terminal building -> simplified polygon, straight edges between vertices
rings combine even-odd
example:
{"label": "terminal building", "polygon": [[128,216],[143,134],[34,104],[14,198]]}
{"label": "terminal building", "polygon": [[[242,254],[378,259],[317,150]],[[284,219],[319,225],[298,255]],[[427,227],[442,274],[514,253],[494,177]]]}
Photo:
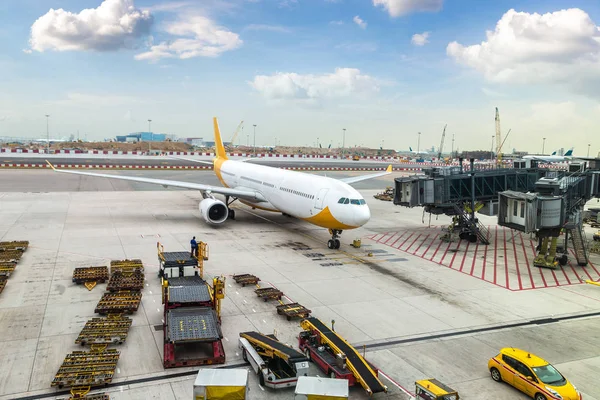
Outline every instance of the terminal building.
{"label": "terminal building", "polygon": [[161,142],[165,141],[169,138],[167,134],[160,133],[146,132],[138,132],[134,133],[131,133],[127,135],[123,136],[116,136],[116,142],[136,142],[143,141],[147,142],[149,141],[156,142]]}

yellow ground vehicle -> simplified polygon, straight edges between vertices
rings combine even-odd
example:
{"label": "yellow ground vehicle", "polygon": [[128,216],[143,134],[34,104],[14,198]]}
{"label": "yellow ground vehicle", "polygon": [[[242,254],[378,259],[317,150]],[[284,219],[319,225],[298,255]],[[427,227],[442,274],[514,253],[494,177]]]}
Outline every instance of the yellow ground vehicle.
{"label": "yellow ground vehicle", "polygon": [[457,392],[452,389],[441,382],[435,379],[428,379],[424,380],[420,380],[415,382],[415,391],[416,399],[419,400],[423,399],[428,400],[459,400],[459,396]]}
{"label": "yellow ground vehicle", "polygon": [[569,400],[578,400],[582,399],[581,395],[573,385],[564,377],[554,367],[544,360],[523,350],[514,348],[503,348],[498,355],[489,360],[488,365],[492,379],[498,382],[505,382],[521,391],[536,400],[552,400],[556,399]]}
{"label": "yellow ground vehicle", "polygon": [[352,158],[353,161],[358,161],[360,160],[360,156],[356,155],[355,154]]}
{"label": "yellow ground vehicle", "polygon": [[593,234],[593,240],[596,241],[600,241],[600,231],[597,231],[597,232]]}

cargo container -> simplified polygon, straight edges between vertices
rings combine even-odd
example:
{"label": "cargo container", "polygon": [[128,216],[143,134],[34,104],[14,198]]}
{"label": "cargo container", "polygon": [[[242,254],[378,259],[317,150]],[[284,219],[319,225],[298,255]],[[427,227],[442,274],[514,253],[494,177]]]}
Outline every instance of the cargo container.
{"label": "cargo container", "polygon": [[193,400],[247,400],[249,369],[209,369],[205,368],[199,370],[194,384],[193,393]]}
{"label": "cargo container", "polygon": [[301,376],[298,379],[296,387],[294,400],[339,400],[348,399],[349,393],[349,388],[348,381],[344,379],[337,379]]}

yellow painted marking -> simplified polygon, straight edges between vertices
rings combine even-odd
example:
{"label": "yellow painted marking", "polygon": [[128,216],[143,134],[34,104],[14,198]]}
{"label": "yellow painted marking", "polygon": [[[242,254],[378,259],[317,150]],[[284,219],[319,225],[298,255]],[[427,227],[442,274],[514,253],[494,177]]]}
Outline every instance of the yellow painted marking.
{"label": "yellow painted marking", "polygon": [[334,217],[328,207],[326,207],[316,215],[308,218],[302,218],[302,219],[315,225],[330,229],[343,230],[354,229],[358,227],[344,224],[340,222]]}

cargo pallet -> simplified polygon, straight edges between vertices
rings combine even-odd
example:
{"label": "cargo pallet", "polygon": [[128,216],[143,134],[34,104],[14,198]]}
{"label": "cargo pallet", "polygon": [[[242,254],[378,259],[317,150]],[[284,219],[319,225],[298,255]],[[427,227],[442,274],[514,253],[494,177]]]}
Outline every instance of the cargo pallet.
{"label": "cargo pallet", "polygon": [[122,291],[118,292],[105,292],[95,308],[95,312],[101,314],[118,314],[126,312],[130,314],[138,310],[142,296],[141,292],[133,291]]}
{"label": "cargo pallet", "polygon": [[249,274],[241,274],[239,275],[233,275],[233,279],[237,282],[235,283],[241,284],[243,288],[244,287],[249,284],[253,284],[253,285],[257,284],[260,280],[257,276]]}
{"label": "cargo pallet", "polygon": [[159,270],[158,275],[159,277],[168,279],[176,277],[197,276],[203,278],[203,258],[201,257],[192,256],[189,252],[165,252],[161,245],[159,244],[158,256],[159,264]]}
{"label": "cargo pallet", "polygon": [[107,290],[111,292],[126,290],[130,290],[139,291],[143,289],[144,285],[144,274],[138,270],[130,273],[125,273],[120,271],[112,272],[107,286]]}
{"label": "cargo pallet", "polygon": [[86,324],[75,341],[76,344],[87,345],[118,344],[122,344],[126,339],[132,323],[131,319],[120,315],[116,315],[105,318],[93,318],[87,321]]}
{"label": "cargo pallet", "polygon": [[73,275],[73,282],[80,284],[90,282],[97,282],[104,283],[108,278],[108,268],[105,266],[94,266],[88,267],[75,268]]}
{"label": "cargo pallet", "polygon": [[18,262],[21,258],[23,254],[23,251],[19,250],[9,250],[5,251],[0,251],[0,262],[4,263],[9,262],[14,262],[14,263]]}
{"label": "cargo pallet", "polygon": [[7,280],[2,278],[1,276],[0,279],[0,292],[1,294],[4,289],[6,285]]}
{"label": "cargo pallet", "polygon": [[267,288],[260,288],[255,290],[255,293],[266,302],[273,299],[281,300],[282,296],[283,296],[283,292],[273,287],[269,287]]}
{"label": "cargo pallet", "polygon": [[212,308],[206,307],[182,307],[174,309],[165,309],[165,316],[163,328],[164,344],[164,355],[163,364],[164,368],[170,368],[219,364],[224,364],[226,360],[225,353],[221,340],[223,336],[216,312]]}
{"label": "cargo pallet", "polygon": [[10,242],[0,242],[0,252],[3,252],[13,250],[25,251],[28,247],[29,243],[28,241],[12,241]]}
{"label": "cargo pallet", "polygon": [[91,387],[107,385],[112,381],[120,354],[116,349],[104,349],[97,351],[76,351],[67,355],[64,360],[51,384],[52,388],[56,386],[60,389],[64,387],[83,386],[87,386]]}
{"label": "cargo pallet", "polygon": [[6,279],[10,277],[10,276],[14,271],[17,265],[17,263],[11,262],[0,262],[0,279]]}
{"label": "cargo pallet", "polygon": [[133,259],[131,260],[128,259],[124,260],[112,260],[110,263],[110,271],[112,275],[116,272],[127,273],[144,272],[144,267],[142,261],[139,259]]}
{"label": "cargo pallet", "polygon": [[169,278],[167,282],[165,297],[167,299],[165,303],[165,309],[172,309],[182,307],[213,307],[213,299],[211,293],[211,289],[204,280],[197,276],[191,277]]}
{"label": "cargo pallet", "polygon": [[312,311],[303,306],[298,303],[292,303],[290,304],[282,304],[277,306],[277,314],[281,315],[285,315],[288,321],[295,317],[302,318],[306,318],[310,316],[311,312]]}

